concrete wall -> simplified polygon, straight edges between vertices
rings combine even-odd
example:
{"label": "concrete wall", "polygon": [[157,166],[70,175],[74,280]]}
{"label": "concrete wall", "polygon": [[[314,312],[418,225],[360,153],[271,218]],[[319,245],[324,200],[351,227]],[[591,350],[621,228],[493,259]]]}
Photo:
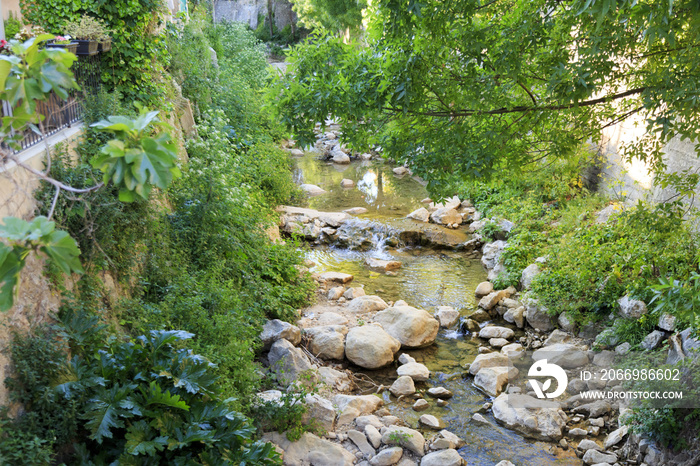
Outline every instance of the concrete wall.
{"label": "concrete wall", "polygon": [[4,20],[9,18],[9,13],[11,10],[16,18],[21,15],[19,0],[0,0],[2,19]]}
{"label": "concrete wall", "polygon": [[[258,28],[258,18],[261,14],[264,18],[268,13],[267,0],[216,0],[214,3],[214,19],[216,22],[225,21],[233,21],[246,23],[253,29]],[[296,14],[293,12],[291,3],[284,0],[273,0],[272,5],[275,24],[278,29],[282,29],[289,24],[296,23]]]}

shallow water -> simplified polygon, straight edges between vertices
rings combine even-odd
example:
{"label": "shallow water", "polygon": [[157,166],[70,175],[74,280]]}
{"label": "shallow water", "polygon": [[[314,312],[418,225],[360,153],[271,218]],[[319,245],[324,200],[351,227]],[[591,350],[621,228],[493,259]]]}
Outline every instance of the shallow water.
{"label": "shallow water", "polygon": [[[426,365],[434,374],[428,384],[417,384],[417,388],[426,389],[432,386],[443,386],[454,393],[446,407],[437,407],[433,401],[429,410],[418,413],[411,409],[412,401],[393,402],[388,391],[383,392],[388,409],[415,428],[421,414],[433,414],[444,422],[447,428],[468,442],[459,452],[469,465],[492,466],[505,458],[517,465],[581,465],[571,450],[556,457],[549,452],[555,445],[542,442],[534,442],[498,425],[490,414],[483,414],[492,425],[477,424],[471,419],[473,414],[480,411],[483,404],[491,399],[472,386],[470,378],[463,378],[464,365],[470,363],[477,354],[479,343],[457,331],[442,329],[435,344],[425,349],[408,351],[417,361]],[[315,263],[312,272],[336,271],[354,274],[353,286],[364,285],[367,294],[376,294],[388,301],[404,300],[410,305],[432,312],[442,305],[451,306],[465,314],[477,305],[473,290],[487,277],[479,259],[469,257],[461,252],[426,250],[415,248],[392,249],[384,247],[380,239],[378,246],[367,252],[327,246],[310,248],[306,256]],[[309,199],[309,208],[328,211],[339,211],[353,207],[365,207],[369,212],[357,217],[391,227],[405,226],[407,214],[423,205],[420,201],[429,195],[420,182],[407,176],[400,178],[394,175],[389,165],[378,162],[354,162],[349,165],[335,165],[320,161],[311,153],[297,160],[297,182],[319,185],[329,193]],[[367,257],[403,262],[394,276],[371,271],[363,264]],[[396,378],[395,365],[378,371],[359,370],[379,384],[390,385]],[[342,178],[355,180],[356,187],[348,189],[340,188]],[[433,434],[424,431],[427,439]]]}

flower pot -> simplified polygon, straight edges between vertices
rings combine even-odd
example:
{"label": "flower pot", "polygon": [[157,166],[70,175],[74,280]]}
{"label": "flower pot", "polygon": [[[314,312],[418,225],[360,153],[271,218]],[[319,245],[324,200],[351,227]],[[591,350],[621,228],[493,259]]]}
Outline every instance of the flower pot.
{"label": "flower pot", "polygon": [[83,55],[81,56],[90,55],[94,55],[98,53],[98,42],[93,40],[77,40],[78,44],[78,48],[76,54],[77,55]]}
{"label": "flower pot", "polygon": [[78,47],[78,43],[77,41],[73,41],[72,40],[70,44],[59,44],[53,43],[53,41],[46,43],[46,48],[61,48],[71,53],[76,54]]}
{"label": "flower pot", "polygon": [[99,52],[106,52],[112,49],[112,43],[111,39],[106,39],[108,40],[101,41],[99,42],[99,46],[98,48]]}

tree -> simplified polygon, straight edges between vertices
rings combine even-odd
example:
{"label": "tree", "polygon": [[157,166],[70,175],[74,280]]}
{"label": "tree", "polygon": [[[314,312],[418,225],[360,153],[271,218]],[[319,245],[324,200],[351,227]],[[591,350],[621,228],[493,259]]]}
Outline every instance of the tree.
{"label": "tree", "polygon": [[362,12],[367,6],[367,0],[293,0],[293,8],[297,15],[302,26],[311,29],[323,29],[334,32],[346,30],[357,30],[361,27],[362,19]]}
{"label": "tree", "polygon": [[695,138],[700,130],[700,94],[697,86],[700,76],[698,2],[691,0],[566,0],[379,0],[370,6],[366,43],[345,43],[328,35],[320,35],[291,53],[292,72],[279,79],[271,93],[283,118],[302,143],[311,142],[314,123],[332,116],[341,122],[346,140],[359,149],[377,143],[387,154],[409,166],[428,181],[432,193],[451,194],[457,180],[494,177],[500,170],[530,168],[539,160],[568,156],[588,141],[597,141],[603,128],[636,115],[646,127],[646,136],[624,148],[624,155],[648,161],[659,173],[665,169],[660,151],[664,143],[677,134],[684,138]]}
{"label": "tree", "polygon": [[165,189],[180,174],[176,147],[167,131],[152,135],[154,127],[168,127],[157,120],[158,113],[140,107],[140,116],[134,120],[124,117],[112,116],[93,125],[96,129],[110,133],[115,137],[104,145],[100,154],[90,161],[93,167],[103,172],[103,181],[89,187],[78,189],[50,177],[51,164],[47,146],[46,170],[40,171],[16,157],[12,149],[19,149],[25,130],[29,128],[38,133],[45,134],[42,122],[44,117],[36,111],[37,102],[47,100],[52,93],[65,100],[70,90],[79,88],[69,68],[77,57],[62,49],[42,48],[44,42],[55,36],[46,34],[22,42],[13,40],[9,44],[10,53],[0,55],[0,99],[8,102],[12,109],[11,115],[3,117],[0,126],[0,166],[12,163],[30,172],[56,188],[55,195],[47,217],[39,216],[29,222],[12,217],[5,218],[0,226],[0,236],[7,244],[0,242],[0,312],[12,308],[22,269],[30,252],[39,252],[65,273],[82,273],[77,244],[66,232],[55,230],[55,223],[50,220],[60,193],[66,191],[79,195],[94,191],[110,183],[119,188],[119,200],[129,203],[138,197],[146,199],[153,185]]}

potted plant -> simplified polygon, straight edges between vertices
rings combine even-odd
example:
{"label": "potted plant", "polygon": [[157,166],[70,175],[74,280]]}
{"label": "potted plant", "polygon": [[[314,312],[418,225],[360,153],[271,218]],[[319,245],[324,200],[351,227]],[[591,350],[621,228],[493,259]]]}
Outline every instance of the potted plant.
{"label": "potted plant", "polygon": [[87,15],[83,15],[79,21],[70,21],[63,26],[66,33],[78,41],[78,46],[77,55],[93,55],[98,53],[101,43],[109,42],[108,48],[102,47],[103,52],[111,48],[111,40],[108,34],[110,31],[102,21]]}
{"label": "potted plant", "polygon": [[67,51],[76,54],[78,47],[78,42],[71,39],[70,36],[63,36],[57,35],[53,40],[49,41],[46,45],[47,48],[62,48]]}

